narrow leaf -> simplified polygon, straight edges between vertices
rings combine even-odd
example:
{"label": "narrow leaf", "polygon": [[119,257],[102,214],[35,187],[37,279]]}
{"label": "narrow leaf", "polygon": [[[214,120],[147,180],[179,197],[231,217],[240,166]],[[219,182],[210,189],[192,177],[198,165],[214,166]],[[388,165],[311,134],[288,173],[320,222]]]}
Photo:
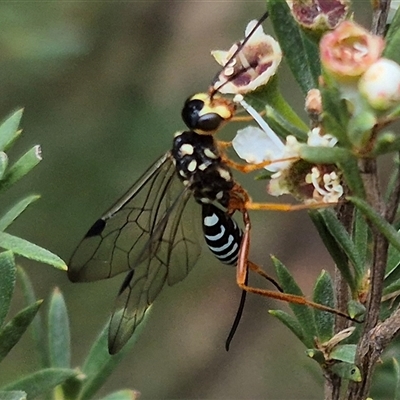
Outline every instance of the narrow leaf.
{"label": "narrow leaf", "polygon": [[29,400],[33,399],[38,396],[42,395],[62,383],[66,380],[78,374],[76,370],[69,369],[47,368],[49,369],[44,369],[22,378],[9,384],[2,388],[2,390],[22,390],[27,393]]}
{"label": "narrow leaf", "polygon": [[14,290],[16,278],[16,270],[13,252],[7,251],[0,253],[0,315],[0,327],[2,327],[5,319],[8,313],[10,306],[12,297]]}
{"label": "narrow leaf", "polygon": [[386,45],[383,54],[384,57],[388,58],[400,63],[400,56],[399,52],[400,44],[400,9],[398,8],[394,16],[391,24],[386,35]]}
{"label": "narrow leaf", "polygon": [[362,263],[360,255],[358,254],[353,242],[349,234],[339,220],[333,210],[329,209],[325,209],[323,210],[319,210],[325,222],[327,228],[336,241],[349,259],[353,266],[357,283],[358,281],[364,277],[365,273],[366,266]]}
{"label": "narrow leaf", "polygon": [[295,318],[291,315],[281,310],[269,310],[270,314],[278,319],[295,334],[300,341],[307,347],[308,343],[305,339],[305,337],[302,328],[296,318]]}
{"label": "narrow leaf", "polygon": [[299,140],[303,142],[307,141],[307,131],[303,129],[298,128],[298,127],[291,123],[279,113],[276,109],[272,107],[267,105],[265,108],[266,112],[266,118],[271,128],[281,139],[285,140],[288,135],[293,135]]}
{"label": "narrow leaf", "polygon": [[[334,294],[333,283],[331,278],[329,274],[323,269],[315,284],[313,292],[313,301],[319,304],[322,304],[334,308]],[[318,334],[318,338],[320,342],[324,342],[328,340],[333,336],[334,330],[334,315],[331,313],[325,312],[315,309],[313,310]]]}
{"label": "narrow leaf", "polygon": [[101,400],[135,400],[140,398],[140,392],[135,391],[126,389],[127,390],[123,390],[107,395],[108,396],[102,398]]}
{"label": "narrow leaf", "polygon": [[391,245],[389,247],[388,253],[388,257],[385,276],[385,284],[391,283],[396,280],[400,278],[400,250],[397,249]]}
{"label": "narrow leaf", "polygon": [[341,161],[354,156],[346,149],[337,147],[333,147],[313,146],[304,145],[299,148],[300,157],[305,160],[311,163],[316,164],[336,164]]}
{"label": "narrow leaf", "polygon": [[5,214],[0,218],[0,231],[4,231],[11,223],[15,221],[18,216],[33,202],[40,198],[40,196],[36,195],[30,195],[20,201],[15,205]]}
{"label": "narrow leaf", "polygon": [[[388,131],[386,132],[380,132],[379,136],[376,139],[374,146],[372,150],[369,154],[369,156],[374,157],[384,154],[400,151],[400,138],[393,132]],[[399,115],[393,115],[392,120],[398,119]],[[398,114],[400,114],[400,106],[398,109]]]}
{"label": "narrow leaf", "polygon": [[355,360],[355,357],[357,345],[355,344],[346,344],[342,345],[339,345],[333,349],[333,351],[329,354],[331,360],[336,360],[345,362],[349,364],[353,364]]}
{"label": "narrow leaf", "polygon": [[[44,368],[49,366],[47,350],[47,343],[45,343],[45,334],[40,313],[39,312],[33,320],[31,325],[32,329],[31,330],[33,339],[34,347],[39,355],[40,361],[40,365]],[[26,306],[37,302],[37,298],[34,292],[33,286],[28,276],[21,266],[17,266],[17,276],[18,280],[22,287],[22,290]]]}
{"label": "narrow leaf", "polygon": [[63,260],[54,254],[47,250],[26,240],[9,234],[5,232],[0,232],[0,247],[9,250],[13,251],[14,253],[24,257],[30,259],[51,265],[58,269],[67,270],[67,266]]}
{"label": "narrow leaf", "polygon": [[308,40],[302,32],[298,24],[294,21],[287,3],[281,0],[269,0],[267,4],[271,21],[276,35],[290,69],[301,89],[303,94],[307,94],[310,89],[317,87],[317,80],[320,73],[319,62],[319,54],[317,46]]}
{"label": "narrow leaf", "polygon": [[0,183],[0,190],[5,190],[11,186],[24,176],[39,163],[42,159],[40,146],[35,146],[26,153],[9,168]]}
{"label": "narrow leaf", "polygon": [[0,180],[2,180],[4,176],[6,169],[8,165],[8,157],[6,153],[2,151],[0,151]]}
{"label": "narrow leaf", "polygon": [[347,107],[343,99],[339,88],[336,82],[327,74],[323,72],[324,85],[320,88],[324,113],[323,114],[323,124],[326,132],[336,137],[342,147],[351,148],[351,143],[347,135],[347,128],[350,117]]}
{"label": "narrow leaf", "polygon": [[354,157],[350,157],[339,160],[337,163],[338,167],[339,167],[343,174],[345,181],[352,193],[362,198],[365,197],[365,190],[362,178],[361,177],[360,170],[358,166],[358,160]]}
{"label": "narrow leaf", "polygon": [[394,368],[396,385],[394,395],[394,400],[400,400],[400,367],[398,362],[394,357],[393,360],[393,364]]}
{"label": "narrow leaf", "polygon": [[[304,333],[304,342],[307,343],[306,347],[313,347],[314,339],[317,335],[317,331],[312,311],[307,306],[289,303],[289,305],[298,321]],[[274,264],[278,278],[280,284],[285,293],[292,294],[304,297],[303,293],[288,270],[279,260],[272,256],[272,260]]]}
{"label": "narrow leaf", "polygon": [[27,399],[27,395],[25,392],[21,391],[10,391],[6,392],[4,391],[0,391],[0,399],[3,400],[25,400]]}
{"label": "narrow leaf", "polygon": [[[245,98],[254,108],[262,110],[269,106],[272,109],[283,119],[289,124],[295,126],[295,133],[301,131],[308,132],[308,126],[298,115],[282,95],[279,87],[277,74],[268,82],[269,83],[256,91],[246,95]],[[273,122],[268,118],[267,117],[268,122]]]}
{"label": "narrow leaf", "polygon": [[321,238],[325,246],[329,252],[333,259],[337,267],[340,271],[343,277],[346,281],[351,289],[353,294],[356,290],[356,285],[353,278],[352,273],[349,267],[347,257],[339,246],[335,239],[327,228],[323,217],[320,211],[314,210],[310,210],[309,213],[311,219],[316,227]]}
{"label": "narrow leaf", "polygon": [[20,339],[23,334],[26,330],[32,321],[40,307],[43,301],[40,300],[28,307],[22,310],[5,325],[0,331],[0,361],[4,359],[4,358]]}
{"label": "narrow leaf", "polygon": [[145,325],[146,320],[151,313],[147,311],[143,320],[140,325],[136,328],[135,333],[122,350],[116,354],[111,356],[108,352],[108,332],[109,324],[107,324],[94,343],[83,365],[82,371],[87,377],[80,395],[79,400],[87,400],[92,399],[94,395],[101,387],[109,376],[128,353],[135,343]]}
{"label": "narrow leaf", "polygon": [[57,287],[53,292],[50,302],[48,321],[49,341],[49,358],[51,367],[62,368],[69,368],[71,359],[70,348],[70,333],[69,320],[66,305],[62,294]]}
{"label": "narrow leaf", "polygon": [[397,250],[400,250],[400,236],[396,229],[377,213],[366,201],[357,197],[350,196],[348,199],[350,201],[364,214],[387,239]]}
{"label": "narrow leaf", "polygon": [[0,126],[0,150],[3,151],[9,146],[11,142],[13,142],[16,136],[20,122],[23,112],[23,108],[15,112],[8,117]]}
{"label": "narrow leaf", "polygon": [[317,362],[322,365],[325,364],[325,356],[323,352],[317,349],[313,348],[311,349],[307,349],[306,351],[306,355]]}
{"label": "narrow leaf", "polygon": [[366,309],[364,305],[358,301],[353,299],[351,299],[348,303],[347,305],[348,309],[348,314],[351,318],[355,318],[360,319],[362,320],[365,315],[366,311]]}

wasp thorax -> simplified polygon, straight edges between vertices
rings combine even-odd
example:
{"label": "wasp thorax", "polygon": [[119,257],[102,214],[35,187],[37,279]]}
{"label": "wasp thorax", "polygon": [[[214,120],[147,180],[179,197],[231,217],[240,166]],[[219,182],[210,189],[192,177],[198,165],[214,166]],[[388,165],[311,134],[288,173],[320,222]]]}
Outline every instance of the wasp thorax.
{"label": "wasp thorax", "polygon": [[182,118],[188,128],[199,134],[212,134],[221,127],[222,124],[232,118],[236,107],[230,102],[228,100],[216,97],[212,98],[208,93],[199,93],[187,99],[182,110]]}

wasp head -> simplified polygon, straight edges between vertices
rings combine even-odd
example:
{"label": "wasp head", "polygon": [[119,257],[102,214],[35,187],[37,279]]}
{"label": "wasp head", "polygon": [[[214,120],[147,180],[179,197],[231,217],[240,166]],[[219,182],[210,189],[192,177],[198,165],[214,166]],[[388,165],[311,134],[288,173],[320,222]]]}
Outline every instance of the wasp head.
{"label": "wasp head", "polygon": [[187,99],[182,110],[182,117],[188,128],[199,134],[214,134],[222,125],[233,117],[235,110],[235,104],[227,99],[217,96],[210,95],[209,93],[200,93],[192,96]]}

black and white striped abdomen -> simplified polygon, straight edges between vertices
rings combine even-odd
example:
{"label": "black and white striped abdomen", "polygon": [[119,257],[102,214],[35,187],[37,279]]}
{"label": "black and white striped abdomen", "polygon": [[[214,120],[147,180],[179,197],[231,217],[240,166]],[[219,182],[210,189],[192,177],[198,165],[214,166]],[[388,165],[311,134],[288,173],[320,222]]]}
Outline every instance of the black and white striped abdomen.
{"label": "black and white striped abdomen", "polygon": [[231,265],[235,265],[237,261],[243,233],[241,229],[233,218],[232,218],[225,212],[212,204],[206,204],[202,206],[202,221],[204,237],[209,248],[214,255],[223,263]]}

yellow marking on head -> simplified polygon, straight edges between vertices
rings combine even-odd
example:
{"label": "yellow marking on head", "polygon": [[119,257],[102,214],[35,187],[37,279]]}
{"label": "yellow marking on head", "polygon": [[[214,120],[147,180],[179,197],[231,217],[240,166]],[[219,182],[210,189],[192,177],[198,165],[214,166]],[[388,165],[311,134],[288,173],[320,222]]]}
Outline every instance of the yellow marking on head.
{"label": "yellow marking on head", "polygon": [[206,115],[212,113],[219,115],[225,122],[232,118],[235,112],[236,106],[232,101],[216,95],[212,99],[208,93],[197,93],[190,98],[190,100],[198,100],[203,101],[204,105],[199,115],[201,116]]}

